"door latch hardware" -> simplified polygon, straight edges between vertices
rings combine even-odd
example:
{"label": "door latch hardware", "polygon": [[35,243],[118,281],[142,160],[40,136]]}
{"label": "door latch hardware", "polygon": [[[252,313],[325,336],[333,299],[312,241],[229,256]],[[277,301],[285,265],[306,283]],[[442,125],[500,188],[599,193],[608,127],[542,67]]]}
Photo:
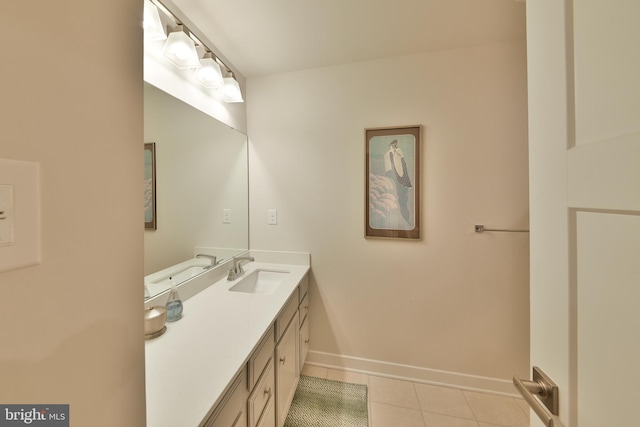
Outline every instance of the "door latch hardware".
{"label": "door latch hardware", "polygon": [[533,367],[532,371],[532,381],[526,380],[522,380],[516,376],[513,377],[514,386],[544,423],[548,427],[553,427],[554,423],[552,415],[558,415],[559,410],[558,389],[557,385],[538,367]]}

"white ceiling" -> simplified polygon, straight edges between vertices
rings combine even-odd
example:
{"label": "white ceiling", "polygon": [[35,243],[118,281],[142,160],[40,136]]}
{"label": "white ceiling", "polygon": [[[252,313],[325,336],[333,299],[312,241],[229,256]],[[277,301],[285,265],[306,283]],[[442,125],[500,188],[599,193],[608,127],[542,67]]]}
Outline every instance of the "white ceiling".
{"label": "white ceiling", "polygon": [[247,77],[390,57],[415,54],[432,50],[447,49],[525,39],[525,2],[513,0],[250,0],[172,0],[182,13],[194,24],[239,71]]}

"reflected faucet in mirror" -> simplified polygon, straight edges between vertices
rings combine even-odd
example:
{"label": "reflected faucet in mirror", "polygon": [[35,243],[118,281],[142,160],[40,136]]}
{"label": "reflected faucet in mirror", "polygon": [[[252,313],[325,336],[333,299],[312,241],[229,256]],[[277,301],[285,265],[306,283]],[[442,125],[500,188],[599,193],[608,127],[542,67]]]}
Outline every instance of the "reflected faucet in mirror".
{"label": "reflected faucet in mirror", "polygon": [[206,258],[210,259],[211,263],[210,266],[207,267],[207,269],[211,268],[215,266],[220,263],[217,261],[217,257],[213,255],[203,254],[198,254],[194,257],[197,258]]}
{"label": "reflected faucet in mirror", "polygon": [[245,256],[233,256],[233,263],[232,267],[229,272],[227,279],[228,281],[232,281],[240,277],[244,274],[244,270],[241,263],[243,261],[248,261],[250,262],[255,261],[255,257]]}

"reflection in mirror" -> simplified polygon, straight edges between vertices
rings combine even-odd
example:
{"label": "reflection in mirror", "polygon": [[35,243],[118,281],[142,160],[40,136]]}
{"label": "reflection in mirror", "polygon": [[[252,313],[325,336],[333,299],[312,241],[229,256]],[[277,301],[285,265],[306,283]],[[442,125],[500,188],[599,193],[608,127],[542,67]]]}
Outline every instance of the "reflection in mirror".
{"label": "reflection in mirror", "polygon": [[144,105],[144,142],[155,143],[156,177],[156,229],[145,230],[145,253],[144,262],[146,297],[153,296],[168,289],[170,278],[176,284],[202,273],[215,263],[219,263],[248,249],[248,169],[246,136],[187,104],[145,82]]}

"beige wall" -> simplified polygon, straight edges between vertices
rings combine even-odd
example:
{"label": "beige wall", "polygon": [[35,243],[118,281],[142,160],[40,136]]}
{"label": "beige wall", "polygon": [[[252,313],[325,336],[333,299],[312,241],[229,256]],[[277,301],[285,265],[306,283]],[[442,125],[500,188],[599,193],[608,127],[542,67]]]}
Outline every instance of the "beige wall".
{"label": "beige wall", "polygon": [[[319,360],[338,360],[356,367],[372,366],[384,370],[403,365],[430,372],[437,370],[500,379],[505,390],[512,390],[510,379],[513,374],[528,376],[529,331],[528,282],[528,234],[507,233],[474,233],[474,224],[505,228],[528,228],[526,49],[524,41],[454,50],[248,79],[247,105],[250,158],[251,249],[304,250],[312,253],[311,356]],[[422,202],[423,239],[419,241],[364,239],[364,127],[423,125]],[[278,226],[266,224],[266,209],[278,209]],[[362,359],[379,362],[368,366]]]}
{"label": "beige wall", "polygon": [[142,2],[125,0],[80,2],[64,0],[55,2],[41,2],[35,7],[27,2],[5,2],[0,19],[0,37],[3,55],[0,107],[2,126],[0,157],[41,163],[42,263],[37,266],[0,273],[0,289],[4,299],[0,313],[0,378],[0,403],[70,403],[71,426],[144,426],[144,366],[143,313],[142,138]]}

